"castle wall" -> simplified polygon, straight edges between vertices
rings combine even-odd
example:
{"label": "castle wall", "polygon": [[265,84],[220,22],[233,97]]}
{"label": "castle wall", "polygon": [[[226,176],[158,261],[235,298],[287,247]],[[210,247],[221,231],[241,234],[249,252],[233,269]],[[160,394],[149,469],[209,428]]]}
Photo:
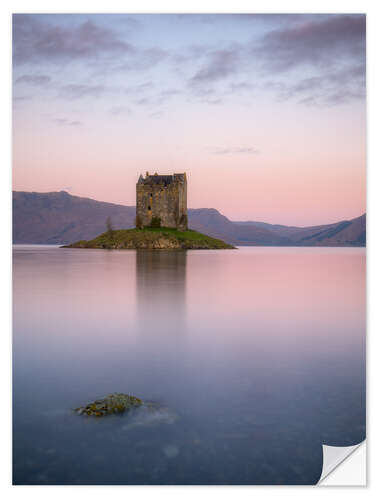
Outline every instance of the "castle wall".
{"label": "castle wall", "polygon": [[[186,177],[184,182],[180,184],[179,185],[179,221],[178,228],[182,230],[186,230],[187,228],[187,221],[188,223],[187,214],[187,188]],[[184,216],[184,220],[182,221],[180,216]]]}
{"label": "castle wall", "polygon": [[[145,182],[138,182],[136,188],[137,218],[141,220],[143,226],[150,225],[153,217],[160,218],[162,226],[187,230],[187,204],[186,181],[186,176],[182,173],[181,176],[176,176],[172,182],[166,185],[147,182],[147,177]],[[186,216],[181,220],[182,214]]]}

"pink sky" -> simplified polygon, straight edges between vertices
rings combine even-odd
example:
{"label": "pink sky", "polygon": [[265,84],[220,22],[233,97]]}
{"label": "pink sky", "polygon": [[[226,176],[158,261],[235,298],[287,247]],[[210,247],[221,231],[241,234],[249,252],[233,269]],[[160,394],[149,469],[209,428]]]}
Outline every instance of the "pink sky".
{"label": "pink sky", "polygon": [[[301,226],[326,223],[357,217],[366,211],[366,108],[362,84],[363,58],[361,16],[301,16],[297,19],[279,16],[271,21],[258,18],[246,25],[241,20],[214,16],[210,22],[188,19],[172,23],[166,37],[164,24],[171,21],[162,16],[131,16],[142,29],[134,30],[128,16],[119,23],[108,24],[106,16],[56,16],[24,16],[16,21],[14,45],[13,182],[14,190],[46,192],[65,190],[75,195],[128,205],[135,205],[135,184],[140,173],[147,171],[160,173],[186,172],[188,177],[188,206],[192,208],[215,208],[232,220],[253,220]],[[57,29],[61,34],[52,50],[42,51],[44,38],[53,36]],[[327,25],[336,37],[324,41]],[[124,56],[124,69],[111,62]],[[250,59],[249,41],[258,59]],[[326,42],[326,60],[318,60]],[[205,29],[208,25],[212,31],[209,40]],[[33,38],[23,45],[25,34]],[[275,50],[280,51],[276,60],[271,57]],[[278,33],[276,49],[271,44]],[[222,36],[222,24],[228,23]],[[292,45],[287,44],[288,37],[294,41]],[[28,24],[35,30],[31,36]]]}

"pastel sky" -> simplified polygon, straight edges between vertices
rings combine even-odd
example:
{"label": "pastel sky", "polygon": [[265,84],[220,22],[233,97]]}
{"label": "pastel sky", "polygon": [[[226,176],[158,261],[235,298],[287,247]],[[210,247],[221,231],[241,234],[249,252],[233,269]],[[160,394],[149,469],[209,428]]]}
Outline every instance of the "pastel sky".
{"label": "pastel sky", "polygon": [[353,218],[365,212],[366,137],[365,66],[365,15],[285,15],[235,14],[159,15],[31,15],[15,14],[13,18],[13,189],[44,192],[65,190],[72,194],[127,205],[135,205],[135,184],[140,173],[169,173],[186,171],[188,178],[188,206],[192,208],[215,208],[232,220],[254,220],[293,225],[312,225]]}

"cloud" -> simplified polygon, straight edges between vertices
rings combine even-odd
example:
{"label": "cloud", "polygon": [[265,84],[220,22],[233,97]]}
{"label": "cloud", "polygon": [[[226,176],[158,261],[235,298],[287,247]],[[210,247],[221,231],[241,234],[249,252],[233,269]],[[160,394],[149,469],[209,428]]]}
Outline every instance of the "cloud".
{"label": "cloud", "polygon": [[13,61],[14,69],[26,64],[35,66],[43,64],[56,65],[77,63],[83,68],[94,70],[91,78],[101,79],[121,72],[140,71],[147,71],[169,57],[169,52],[158,47],[137,47],[125,39],[127,33],[119,24],[124,25],[132,31],[139,22],[133,19],[114,16],[113,20],[118,19],[118,23],[112,23],[119,31],[89,19],[77,24],[74,20],[79,17],[71,15],[67,24],[65,15],[53,15],[54,22],[50,22],[51,16],[27,14],[13,14]]}
{"label": "cloud", "polygon": [[13,101],[16,102],[21,102],[30,100],[33,98],[30,96],[15,96],[14,98],[13,96]]}
{"label": "cloud", "polygon": [[194,23],[205,23],[203,24],[211,23],[215,22],[215,18],[217,18],[217,15],[213,14],[195,13],[196,14],[185,13],[181,13],[176,14],[173,14],[169,17],[175,21]]}
{"label": "cloud", "polygon": [[136,105],[152,107],[156,106],[160,106],[175,96],[181,93],[179,90],[171,88],[172,89],[166,89],[160,92],[156,93],[152,95],[145,96],[138,99],[135,102]]}
{"label": "cloud", "polygon": [[109,110],[111,114],[115,115],[116,116],[123,115],[127,115],[132,114],[132,112],[130,108],[123,106],[114,106]]}
{"label": "cloud", "polygon": [[147,106],[151,104],[151,100],[149,98],[145,97],[144,98],[138,99],[135,103],[135,104],[143,106],[147,105]]}
{"label": "cloud", "polygon": [[[289,14],[285,13],[281,14],[272,14],[274,13],[264,14],[238,13],[239,14],[233,13],[235,14],[225,14],[220,17],[244,23],[255,23],[272,24],[278,26],[288,24],[295,24],[299,22],[305,22],[306,18],[306,14]],[[329,14],[308,14],[309,19],[320,19],[329,16]]]}
{"label": "cloud", "polygon": [[55,123],[60,126],[81,126],[82,124],[82,122],[69,120],[65,118],[56,118],[52,120]]}
{"label": "cloud", "polygon": [[[278,100],[296,99],[300,104],[320,106],[333,106],[365,98],[366,54],[366,15],[328,15],[311,18],[304,22],[287,26],[267,33],[251,52],[258,61],[261,69],[260,80],[262,76],[271,79],[264,82],[263,87],[275,92]],[[301,77],[301,69],[307,76]]]}
{"label": "cloud", "polygon": [[[189,91],[193,96],[202,97],[204,93],[215,95],[217,99],[229,94],[243,94],[255,89],[265,88],[275,92],[278,100],[296,99],[303,104],[317,102],[321,105],[332,105],[341,104],[365,97],[365,54],[366,20],[365,15],[289,15],[285,17],[280,15],[230,15],[231,19],[237,19],[260,22],[269,29],[260,39],[245,43],[232,45],[219,50],[203,50],[203,63],[188,82]],[[226,91],[220,90],[219,83],[226,78],[228,82]]]}
{"label": "cloud", "polygon": [[223,99],[219,98],[215,98],[211,99],[212,98],[205,98],[207,99],[202,99],[199,101],[206,104],[215,105],[221,104],[223,103]]}
{"label": "cloud", "polygon": [[133,17],[119,15],[115,15],[119,23],[125,26],[129,29],[133,30],[137,30],[141,29],[141,22]]}
{"label": "cloud", "polygon": [[15,65],[30,62],[48,61],[57,62],[64,60],[95,58],[102,54],[122,54],[135,51],[134,46],[118,38],[114,32],[107,28],[99,26],[88,20],[77,26],[64,27],[41,21],[39,15],[13,14],[13,61]]}
{"label": "cloud", "polygon": [[149,114],[149,117],[155,119],[160,118],[163,114],[163,112],[161,111],[156,111],[154,112]]}
{"label": "cloud", "polygon": [[193,95],[202,98],[208,98],[208,97],[217,95],[217,93],[213,87],[208,88],[206,87],[194,87],[192,90],[191,88]]}
{"label": "cloud", "polygon": [[163,99],[166,98],[172,97],[180,94],[182,92],[178,90],[171,88],[172,89],[167,89],[162,91],[159,93],[159,97]]}
{"label": "cloud", "polygon": [[[81,16],[69,24],[65,15],[47,16],[14,14],[13,53],[15,70],[20,72],[19,65],[26,64],[78,62],[76,75],[85,75],[81,81],[53,83],[43,70],[18,75],[15,84],[46,85],[65,99],[96,98],[104,94],[121,95],[128,94],[135,104],[142,106],[158,106],[177,95],[184,93],[187,100],[193,99],[203,103],[217,104],[232,96],[242,98],[251,91],[254,95],[264,87],[274,93],[279,100],[293,99],[304,104],[334,105],[362,98],[365,94],[365,45],[366,19],[364,15],[233,15],[187,16],[183,21],[216,23],[215,30],[225,29],[225,22],[237,25],[237,20],[243,25],[249,24],[249,41],[236,42],[226,41],[200,44],[199,36],[182,47],[166,50],[160,47],[138,47],[124,39],[124,31],[119,29],[120,19],[109,26],[96,19],[81,21]],[[151,69],[162,61],[180,82],[172,84],[177,88],[168,89],[168,82],[162,80],[168,72],[160,71],[160,81],[141,74]],[[124,71],[138,72],[138,83],[118,84]],[[172,15],[167,18],[176,24],[182,17]]]}
{"label": "cloud", "polygon": [[210,45],[204,44],[189,44],[188,46],[180,48],[176,52],[171,52],[169,57],[170,61],[175,65],[175,70],[180,72],[185,70],[187,65],[191,63],[191,64],[195,65],[206,57],[208,53],[212,53],[217,49],[214,44]]}
{"label": "cloud", "polygon": [[364,15],[332,15],[319,20],[311,20],[281,29],[272,30],[265,35],[253,52],[255,56],[260,57],[268,71],[286,71],[302,65],[321,66],[328,63],[333,64],[343,59],[358,58],[365,60],[366,19]]}
{"label": "cloud", "polygon": [[140,84],[129,87],[126,88],[125,91],[127,94],[140,94],[153,88],[154,86],[154,84],[152,82],[148,81]]}
{"label": "cloud", "polygon": [[[228,22],[231,27],[233,22],[244,24],[257,24],[261,23],[264,25],[281,25],[300,22],[304,22],[307,14],[271,14],[237,13],[213,14],[207,13],[209,14],[175,14],[174,19],[178,21],[183,21],[191,23],[196,23],[224,25]],[[309,14],[309,18],[313,19],[316,18],[321,18],[328,15],[326,14]]]}
{"label": "cloud", "polygon": [[66,85],[60,88],[61,96],[71,99],[78,99],[84,97],[98,97],[103,94],[104,91],[108,89],[101,85],[69,84],[71,85]]}
{"label": "cloud", "polygon": [[117,71],[143,71],[148,70],[169,57],[169,53],[162,49],[155,47],[144,49],[134,49],[134,53],[130,54],[127,60],[118,65],[112,66]]}
{"label": "cloud", "polygon": [[255,154],[259,154],[259,151],[252,147],[238,147],[236,148],[217,148],[212,151],[212,154],[221,155],[246,154],[251,154],[251,155]]}
{"label": "cloud", "polygon": [[273,82],[266,82],[264,88],[269,89],[276,92],[278,100],[283,101],[294,98],[301,104],[321,106],[324,105],[336,105],[355,100],[365,98],[365,75],[366,73],[365,64],[356,64],[331,72],[324,72],[317,76],[301,79],[295,83]]}
{"label": "cloud", "polygon": [[256,86],[245,81],[243,82],[230,84],[229,88],[232,93],[233,91],[233,93],[251,90],[253,90],[255,87]]}
{"label": "cloud", "polygon": [[30,85],[41,86],[48,84],[51,80],[52,79],[48,76],[44,75],[23,75],[19,77],[18,77],[15,82],[17,84],[25,83]]}
{"label": "cloud", "polygon": [[231,48],[233,49],[218,50],[213,52],[208,55],[208,59],[204,65],[196,73],[190,80],[190,84],[193,85],[216,81],[224,78],[233,73],[237,70],[237,65],[239,57],[238,49]]}
{"label": "cloud", "polygon": [[358,92],[347,89],[339,89],[326,94],[322,93],[321,94],[317,93],[313,94],[298,101],[300,104],[304,104],[308,106],[322,107],[323,106],[333,106],[347,103],[354,100],[363,99],[365,95],[361,92]]}

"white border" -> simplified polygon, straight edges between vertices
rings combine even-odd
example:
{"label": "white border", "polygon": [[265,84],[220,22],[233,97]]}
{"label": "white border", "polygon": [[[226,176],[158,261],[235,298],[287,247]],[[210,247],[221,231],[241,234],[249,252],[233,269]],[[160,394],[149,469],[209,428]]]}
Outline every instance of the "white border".
{"label": "white border", "polygon": [[[219,500],[233,495],[240,498],[247,498],[254,495],[258,498],[268,497],[272,494],[289,499],[319,495],[329,495],[333,493],[331,488],[297,487],[259,487],[255,486],[241,487],[237,486],[205,487],[55,487],[51,486],[33,487],[14,487],[10,486],[11,476],[11,416],[10,412],[11,404],[10,378],[11,374],[11,343],[10,336],[11,314],[11,170],[11,41],[11,12],[98,12],[127,12],[131,13],[154,12],[207,12],[312,13],[316,12],[357,13],[367,13],[368,55],[368,139],[368,165],[371,164],[373,145],[370,141],[371,137],[374,108],[372,94],[375,82],[374,75],[374,5],[374,1],[316,0],[312,1],[266,0],[256,2],[235,0],[228,1],[218,0],[181,0],[177,1],[127,0],[66,0],[62,2],[41,0],[3,0],[0,7],[0,23],[2,74],[0,82],[2,90],[1,123],[1,151],[2,159],[0,173],[1,233],[3,237],[1,248],[1,317],[3,324],[1,331],[1,379],[2,384],[1,441],[0,483],[2,498],[16,498],[27,495],[27,499],[41,498],[86,497],[103,499],[103,495],[135,495],[139,498],[152,496],[153,500],[180,497],[214,498]],[[371,385],[373,371],[371,367],[373,359],[372,345],[370,340],[373,329],[371,291],[374,280],[374,272],[372,260],[368,259],[368,375],[367,384]],[[341,488],[337,493],[343,498],[371,494],[371,475],[369,488]],[[373,218],[371,198],[374,194],[373,175],[368,167],[367,187],[368,191],[368,203],[367,212],[371,222]],[[373,230],[368,223],[368,256],[372,258],[373,246]],[[368,394],[368,417],[372,412],[372,401]],[[367,441],[371,452],[371,430],[368,429]],[[116,488],[127,488],[120,491]]]}

